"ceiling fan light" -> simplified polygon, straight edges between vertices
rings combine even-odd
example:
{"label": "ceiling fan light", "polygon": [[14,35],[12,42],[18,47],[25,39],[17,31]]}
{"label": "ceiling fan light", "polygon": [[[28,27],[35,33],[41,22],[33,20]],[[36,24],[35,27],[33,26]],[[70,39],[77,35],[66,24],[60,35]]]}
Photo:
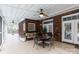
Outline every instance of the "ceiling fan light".
{"label": "ceiling fan light", "polygon": [[44,16],[43,13],[40,13],[39,17],[40,16],[42,18]]}

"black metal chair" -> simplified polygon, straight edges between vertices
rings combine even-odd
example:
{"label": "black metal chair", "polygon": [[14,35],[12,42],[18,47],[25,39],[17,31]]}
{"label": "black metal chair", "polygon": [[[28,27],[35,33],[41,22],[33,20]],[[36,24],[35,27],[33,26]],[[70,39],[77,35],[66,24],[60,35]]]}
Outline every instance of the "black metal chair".
{"label": "black metal chair", "polygon": [[[45,33],[44,35],[46,39],[45,41],[46,42],[44,43],[49,45],[49,49],[51,49],[53,45],[54,48],[54,38],[51,32],[48,33]],[[40,38],[42,35],[43,34],[36,34],[34,38],[34,43],[33,47],[35,47],[35,45],[40,45],[40,43],[42,43],[42,40],[41,42]],[[37,46],[37,47],[38,47],[39,46]]]}
{"label": "black metal chair", "polygon": [[49,44],[49,49],[51,49],[53,45],[53,49],[54,47],[54,37],[52,33],[50,31],[48,34],[47,32],[48,40],[45,42]]}
{"label": "black metal chair", "polygon": [[36,33],[34,39],[33,37],[34,43],[33,47],[35,47],[35,45],[40,45],[41,41],[40,40],[41,35],[42,37],[41,33],[37,33],[37,35]]}

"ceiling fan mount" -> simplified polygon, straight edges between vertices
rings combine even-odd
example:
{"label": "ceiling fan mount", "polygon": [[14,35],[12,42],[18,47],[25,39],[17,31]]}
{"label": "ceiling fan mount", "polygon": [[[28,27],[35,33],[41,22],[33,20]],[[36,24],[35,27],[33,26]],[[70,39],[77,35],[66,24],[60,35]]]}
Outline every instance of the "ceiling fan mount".
{"label": "ceiling fan mount", "polygon": [[40,9],[40,12],[39,16],[41,17],[46,16],[44,17],[48,17],[48,14],[46,12],[45,13],[43,9]]}
{"label": "ceiling fan mount", "polygon": [[43,13],[43,9],[40,9],[41,13]]}

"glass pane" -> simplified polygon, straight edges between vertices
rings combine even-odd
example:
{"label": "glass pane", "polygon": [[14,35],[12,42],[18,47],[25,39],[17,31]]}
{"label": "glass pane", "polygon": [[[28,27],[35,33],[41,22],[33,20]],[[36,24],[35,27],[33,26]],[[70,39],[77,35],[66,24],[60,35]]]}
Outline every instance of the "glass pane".
{"label": "glass pane", "polygon": [[78,40],[79,42],[79,21],[77,24],[77,28]]}
{"label": "glass pane", "polygon": [[77,18],[76,14],[75,16],[72,16],[72,20],[78,19]]}
{"label": "glass pane", "polygon": [[63,21],[66,21],[67,18],[63,18]]}
{"label": "glass pane", "polygon": [[79,33],[79,21],[77,24],[77,33]]}
{"label": "glass pane", "polygon": [[71,40],[71,23],[65,23],[64,27],[65,25],[65,31],[64,36],[65,34],[65,39],[67,39]]}
{"label": "glass pane", "polygon": [[53,33],[52,32],[53,28],[52,30],[52,25],[49,25],[49,32]]}

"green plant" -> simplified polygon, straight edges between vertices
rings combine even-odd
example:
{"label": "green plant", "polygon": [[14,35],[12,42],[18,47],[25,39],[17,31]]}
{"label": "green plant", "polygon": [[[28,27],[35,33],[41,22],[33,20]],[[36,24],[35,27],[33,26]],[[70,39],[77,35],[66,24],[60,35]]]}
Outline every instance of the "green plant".
{"label": "green plant", "polygon": [[45,33],[47,33],[47,28],[45,26],[43,29],[44,34]]}

